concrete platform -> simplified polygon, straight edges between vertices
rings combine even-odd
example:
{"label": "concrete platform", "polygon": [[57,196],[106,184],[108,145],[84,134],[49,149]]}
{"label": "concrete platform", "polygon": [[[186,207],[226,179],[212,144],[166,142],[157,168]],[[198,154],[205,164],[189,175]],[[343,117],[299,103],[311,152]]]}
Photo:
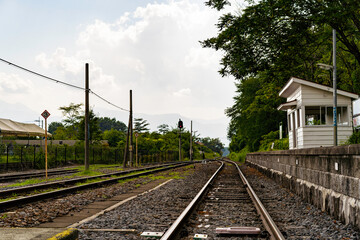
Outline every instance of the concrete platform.
{"label": "concrete platform", "polygon": [[0,239],[3,240],[45,240],[54,236],[60,233],[67,231],[69,229],[61,228],[30,228],[32,229],[26,228],[2,228],[0,234]]}

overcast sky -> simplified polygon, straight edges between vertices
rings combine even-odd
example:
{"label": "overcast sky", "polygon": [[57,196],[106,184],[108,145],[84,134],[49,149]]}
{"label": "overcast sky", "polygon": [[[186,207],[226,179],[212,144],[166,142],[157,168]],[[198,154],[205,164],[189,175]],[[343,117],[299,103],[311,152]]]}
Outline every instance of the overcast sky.
{"label": "overcast sky", "polygon": [[[0,58],[14,63],[51,77],[84,88],[84,67],[87,62],[90,66],[90,89],[120,107],[129,109],[129,90],[133,89],[134,116],[169,114],[177,114],[188,119],[193,119],[200,123],[219,123],[223,129],[221,136],[214,135],[212,129],[200,133],[202,137],[218,137],[224,141],[226,137],[226,128],[229,121],[224,114],[224,110],[232,105],[235,90],[233,78],[222,78],[218,73],[221,53],[201,48],[199,41],[217,35],[216,24],[220,15],[238,8],[239,4],[220,12],[205,6],[202,0],[63,0],[59,1],[39,0],[0,0],[0,27],[1,31],[0,46]],[[0,61],[0,117],[23,122],[34,122],[46,108],[51,114],[49,121],[61,121],[62,113],[57,109],[61,106],[67,106],[71,103],[84,103],[84,91],[58,84],[22,71]],[[115,117],[127,124],[126,113],[90,95],[90,105],[99,116]],[[179,119],[173,119],[174,124]],[[156,126],[150,125],[155,130]],[[168,119],[163,122],[168,123]]]}

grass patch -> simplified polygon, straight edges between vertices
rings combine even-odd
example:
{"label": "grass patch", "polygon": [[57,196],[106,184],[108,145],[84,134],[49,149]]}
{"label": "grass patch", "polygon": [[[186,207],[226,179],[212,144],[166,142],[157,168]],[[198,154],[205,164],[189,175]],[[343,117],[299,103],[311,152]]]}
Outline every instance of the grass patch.
{"label": "grass patch", "polygon": [[85,185],[91,183],[97,182],[108,179],[110,178],[103,179],[101,178],[96,178],[94,179],[87,179],[86,181],[77,183],[74,185],[78,186]]}
{"label": "grass patch", "polygon": [[123,184],[131,181],[134,179],[124,179],[122,180],[118,180],[118,183],[121,184]]}

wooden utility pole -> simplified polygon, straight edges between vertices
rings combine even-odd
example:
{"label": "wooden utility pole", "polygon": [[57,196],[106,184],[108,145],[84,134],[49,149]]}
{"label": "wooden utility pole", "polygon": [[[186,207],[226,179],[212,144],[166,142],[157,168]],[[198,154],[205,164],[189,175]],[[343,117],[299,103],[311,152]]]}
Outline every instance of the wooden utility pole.
{"label": "wooden utility pole", "polygon": [[87,62],[85,65],[85,169],[86,171],[89,170],[89,90],[90,92],[89,85],[89,65]]}
{"label": "wooden utility pole", "polygon": [[[132,134],[133,130],[132,125],[132,90],[130,90],[130,110],[128,126],[126,141],[125,151],[124,154],[124,159],[123,166],[125,169],[128,156],[129,156],[129,165],[132,166],[133,155],[132,151],[133,139]],[[128,154],[129,152],[129,155]]]}
{"label": "wooden utility pole", "polygon": [[132,114],[133,116],[132,101],[132,90],[130,90],[130,121],[129,119],[130,125],[130,139],[129,152],[129,156],[130,166],[133,166],[133,119],[131,118],[133,118]]}

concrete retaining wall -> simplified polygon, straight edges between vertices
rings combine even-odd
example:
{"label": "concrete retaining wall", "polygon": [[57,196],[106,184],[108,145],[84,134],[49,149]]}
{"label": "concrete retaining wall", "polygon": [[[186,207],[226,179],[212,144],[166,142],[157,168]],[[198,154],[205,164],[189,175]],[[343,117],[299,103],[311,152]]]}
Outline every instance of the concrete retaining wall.
{"label": "concrete retaining wall", "polygon": [[346,224],[350,223],[360,229],[360,145],[350,145],[347,146],[315,148],[253,153],[247,155],[246,159],[247,163],[254,166],[271,178],[294,192],[308,202],[318,207]]}

